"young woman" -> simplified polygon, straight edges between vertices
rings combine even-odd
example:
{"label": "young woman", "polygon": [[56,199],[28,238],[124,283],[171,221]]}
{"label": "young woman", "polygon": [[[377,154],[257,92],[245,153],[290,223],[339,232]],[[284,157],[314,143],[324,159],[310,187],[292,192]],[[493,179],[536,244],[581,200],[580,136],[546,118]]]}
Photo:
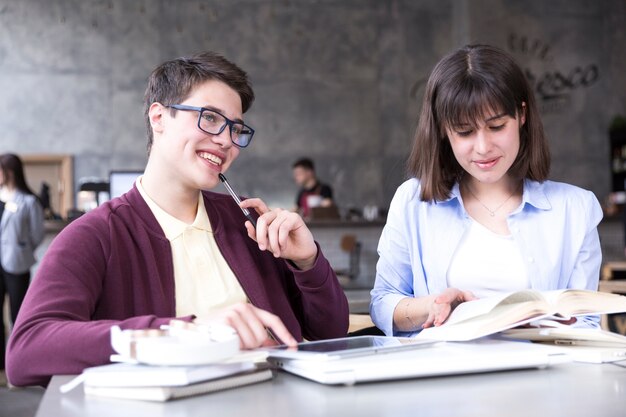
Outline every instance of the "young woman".
{"label": "young woman", "polygon": [[4,370],[5,346],[5,339],[3,306],[6,293],[9,297],[11,320],[14,324],[30,283],[30,268],[35,262],[34,251],[44,238],[43,215],[43,209],[38,199],[26,184],[22,161],[17,155],[11,154],[0,155],[0,181],[1,193],[0,198],[3,202],[4,210],[0,210],[0,316],[0,349],[2,354],[0,368]]}
{"label": "young woman", "polygon": [[[550,164],[549,150],[533,94],[520,68],[507,53],[484,44],[463,47],[443,58],[435,67],[428,80],[418,126],[408,166],[411,178],[398,188],[390,207],[387,223],[380,239],[376,281],[372,294],[371,313],[374,323],[388,335],[410,334],[430,326],[442,324],[459,303],[497,293],[525,289],[549,290],[566,288],[597,289],[601,257],[597,226],[602,217],[600,205],[592,193],[574,186],[547,180]],[[598,317],[578,318],[577,325],[597,326]]]}

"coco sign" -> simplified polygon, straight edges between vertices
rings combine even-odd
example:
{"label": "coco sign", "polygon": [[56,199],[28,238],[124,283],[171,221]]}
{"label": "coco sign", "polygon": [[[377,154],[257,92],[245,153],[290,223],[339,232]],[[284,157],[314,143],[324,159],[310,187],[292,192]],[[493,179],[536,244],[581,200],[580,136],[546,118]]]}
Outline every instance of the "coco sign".
{"label": "coco sign", "polygon": [[[586,88],[594,84],[599,78],[599,70],[597,64],[583,64],[566,69],[550,70],[539,73],[525,67],[525,73],[534,90],[542,108],[546,112],[563,110],[570,101],[573,93],[577,90]],[[538,40],[530,40],[525,36],[511,34],[508,38],[508,47],[511,52],[524,55],[540,62],[549,63],[553,62],[550,46]]]}

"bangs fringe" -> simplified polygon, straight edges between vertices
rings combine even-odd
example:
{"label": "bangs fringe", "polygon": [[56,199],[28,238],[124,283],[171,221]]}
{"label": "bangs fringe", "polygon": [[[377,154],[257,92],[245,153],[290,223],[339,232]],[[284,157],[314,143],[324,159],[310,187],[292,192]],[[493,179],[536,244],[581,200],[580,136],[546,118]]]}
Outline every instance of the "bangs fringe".
{"label": "bangs fringe", "polygon": [[512,93],[506,86],[502,85],[495,88],[487,81],[469,74],[465,76],[456,89],[448,89],[448,93],[438,97],[435,106],[436,117],[440,131],[440,137],[447,138],[446,130],[461,126],[467,126],[477,130],[479,123],[490,117],[500,114],[505,114],[511,117],[515,117],[517,113],[517,107]]}

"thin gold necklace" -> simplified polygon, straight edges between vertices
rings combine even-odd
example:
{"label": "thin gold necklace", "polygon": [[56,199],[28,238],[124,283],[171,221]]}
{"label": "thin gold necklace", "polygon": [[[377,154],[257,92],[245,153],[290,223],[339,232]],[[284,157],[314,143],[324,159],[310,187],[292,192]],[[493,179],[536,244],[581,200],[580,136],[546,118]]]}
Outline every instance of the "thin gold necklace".
{"label": "thin gold necklace", "polygon": [[495,217],[496,212],[501,208],[513,197],[520,187],[519,184],[513,191],[499,206],[492,210],[479,199],[472,191],[468,184],[466,182],[466,188],[471,195],[488,211],[491,217]]}

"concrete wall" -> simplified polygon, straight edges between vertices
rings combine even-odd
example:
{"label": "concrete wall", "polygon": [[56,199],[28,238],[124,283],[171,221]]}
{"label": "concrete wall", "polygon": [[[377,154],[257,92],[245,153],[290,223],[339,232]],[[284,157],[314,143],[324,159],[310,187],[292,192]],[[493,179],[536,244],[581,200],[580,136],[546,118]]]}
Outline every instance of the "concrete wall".
{"label": "concrete wall", "polygon": [[262,196],[272,205],[291,206],[296,190],[292,183],[290,165],[298,156],[307,155],[316,159],[320,176],[333,184],[341,206],[387,205],[402,178],[425,80],[434,63],[447,52],[468,42],[487,42],[510,50],[531,74],[540,97],[546,127],[553,149],[553,177],[590,188],[603,200],[609,190],[608,126],[614,113],[626,114],[626,3],[622,0],[498,0],[324,0],[236,0],[226,1],[174,0],[0,0],[0,150],[22,153],[69,153],[75,155],[75,179],[92,176],[106,178],[110,169],[142,169],[146,161],[142,98],[147,73],[163,60],[206,49],[218,50],[250,73],[258,99],[245,119],[258,130],[253,146],[243,152],[228,177],[243,194]]}

